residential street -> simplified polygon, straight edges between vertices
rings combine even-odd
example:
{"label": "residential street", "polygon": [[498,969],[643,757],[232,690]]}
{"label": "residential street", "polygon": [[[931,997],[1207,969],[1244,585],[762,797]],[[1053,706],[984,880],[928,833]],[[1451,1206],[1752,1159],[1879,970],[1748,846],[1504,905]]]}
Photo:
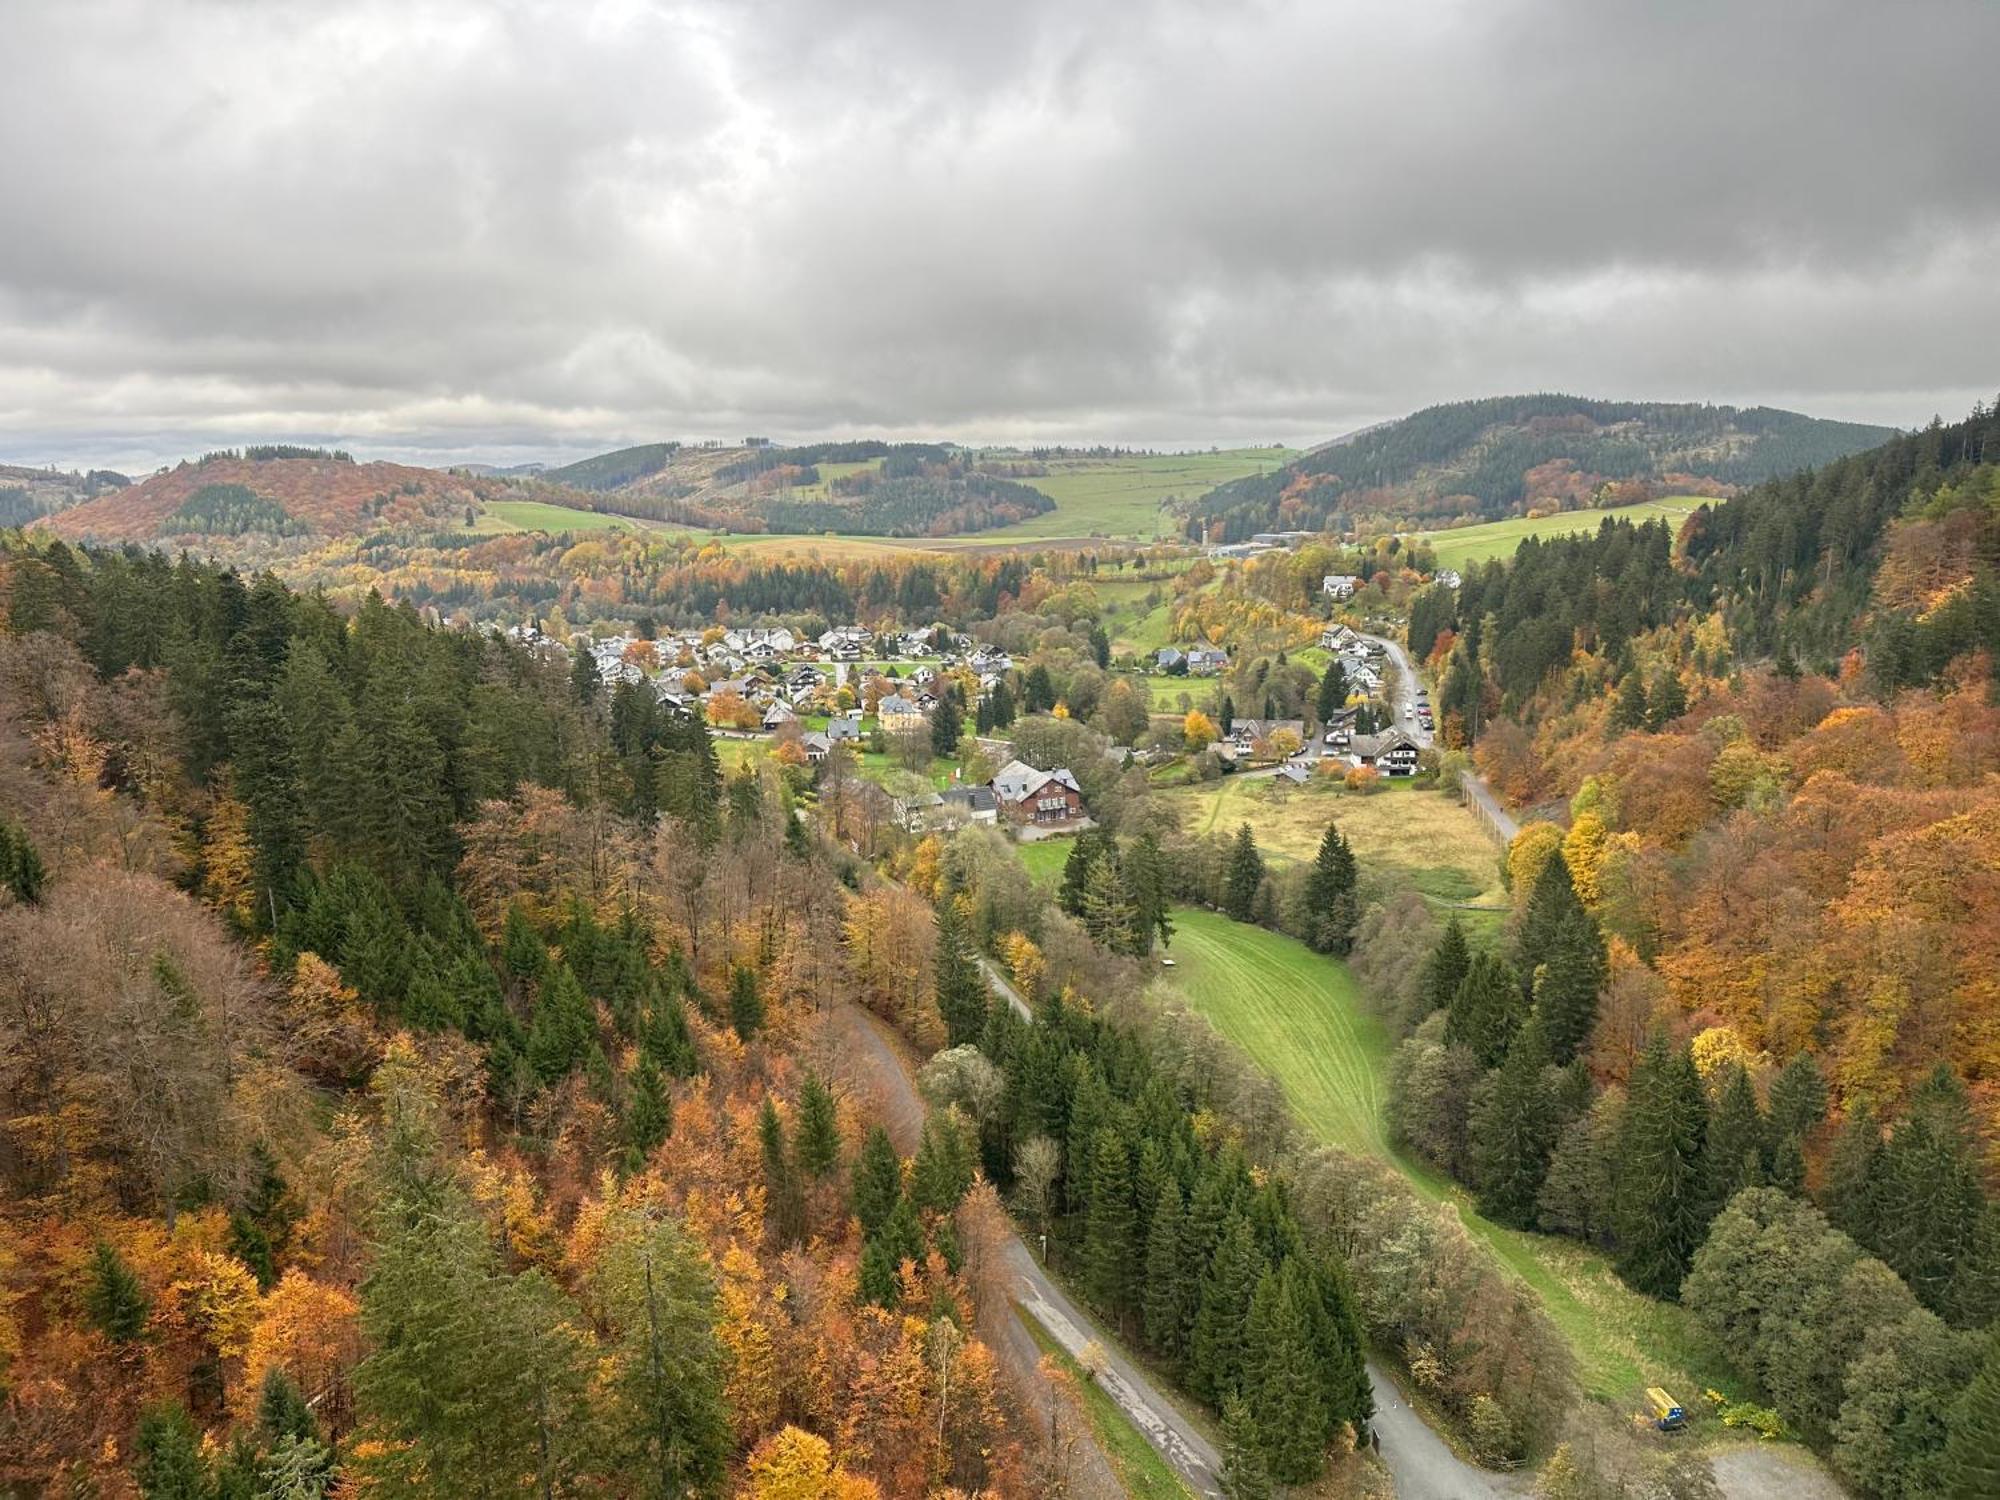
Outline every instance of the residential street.
{"label": "residential street", "polygon": [[[1424,747],[1433,744],[1433,734],[1404,719],[1405,708],[1414,703],[1419,678],[1406,652],[1400,643],[1386,637],[1364,636],[1383,645],[1396,670],[1395,685],[1390,701],[1399,725]],[[1485,817],[1504,847],[1519,833],[1519,823],[1501,804],[1484,779],[1468,771],[1462,779],[1462,786],[1467,796]]]}

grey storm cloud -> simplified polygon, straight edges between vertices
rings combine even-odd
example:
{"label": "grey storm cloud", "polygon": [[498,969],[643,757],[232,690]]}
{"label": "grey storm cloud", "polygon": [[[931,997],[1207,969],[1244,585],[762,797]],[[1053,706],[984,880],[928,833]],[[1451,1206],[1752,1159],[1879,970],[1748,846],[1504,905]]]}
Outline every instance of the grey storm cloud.
{"label": "grey storm cloud", "polygon": [[290,436],[421,458],[552,454],[659,437],[873,433],[1157,442],[1317,438],[1435,401],[1527,389],[1752,402],[1907,424],[1991,393],[2000,338],[2000,170],[1985,103],[2000,14],[1988,0],[1775,0],[1769,4],[1616,0],[1018,0],[4,0],[0,52],[13,60],[0,116],[0,457],[146,464],[222,443]]}

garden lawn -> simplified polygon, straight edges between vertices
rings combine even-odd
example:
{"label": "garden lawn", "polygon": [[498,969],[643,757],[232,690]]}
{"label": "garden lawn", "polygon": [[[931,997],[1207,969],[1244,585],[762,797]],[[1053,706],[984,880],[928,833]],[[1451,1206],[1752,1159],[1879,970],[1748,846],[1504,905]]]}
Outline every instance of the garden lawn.
{"label": "garden lawn", "polygon": [[1634,1294],[1619,1281],[1605,1257],[1572,1241],[1504,1228],[1479,1216],[1464,1191],[1390,1145],[1385,1119],[1386,1069],[1393,1046],[1383,1024],[1366,1010],[1348,967],[1289,938],[1202,910],[1175,910],[1174,980],[1196,1011],[1278,1081],[1295,1113],[1314,1136],[1349,1152],[1374,1156],[1392,1165],[1427,1199],[1451,1205],[1469,1230],[1533,1290],[1574,1353],[1585,1392],[1618,1403],[1635,1403],[1646,1384],[1661,1384],[1690,1406],[1709,1387],[1741,1400],[1752,1394],[1681,1308]]}

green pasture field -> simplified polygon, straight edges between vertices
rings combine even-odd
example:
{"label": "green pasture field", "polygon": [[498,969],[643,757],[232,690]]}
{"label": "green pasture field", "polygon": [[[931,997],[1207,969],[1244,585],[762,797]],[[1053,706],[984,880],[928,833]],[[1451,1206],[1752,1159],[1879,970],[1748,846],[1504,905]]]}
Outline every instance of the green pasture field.
{"label": "green pasture field", "polygon": [[485,503],[483,517],[472,529],[492,532],[535,531],[556,534],[573,531],[613,530],[640,531],[652,529],[649,523],[632,518],[526,500],[499,500]]}
{"label": "green pasture field", "polygon": [[1479,1216],[1464,1191],[1391,1145],[1384,1116],[1387,1066],[1393,1047],[1384,1025],[1367,1010],[1349,969],[1293,939],[1201,910],[1175,910],[1173,983],[1197,1011],[1278,1081],[1295,1113],[1315,1136],[1352,1154],[1372,1156],[1395,1167],[1425,1199],[1451,1206],[1471,1233],[1532,1289],[1575,1354],[1580,1381],[1588,1395],[1627,1404],[1648,1384],[1662,1384],[1688,1400],[1708,1388],[1745,1400],[1750,1393],[1683,1309],[1635,1294],[1619,1280],[1605,1257],[1575,1242],[1501,1227]]}
{"label": "green pasture field", "polygon": [[[1071,538],[1097,536],[1150,540],[1172,531],[1163,527],[1162,502],[1194,499],[1226,481],[1276,468],[1296,456],[1295,450],[1269,447],[1208,452],[1057,458],[1047,460],[1049,473],[1018,480],[1057,501],[1056,510],[1003,529],[979,534],[981,540],[1008,541],[1033,538]],[[1007,453],[983,455],[1004,463]]]}
{"label": "green pasture field", "polygon": [[1605,517],[1613,517],[1638,522],[1664,518],[1677,523],[1702,505],[1715,503],[1711,498],[1692,496],[1670,496],[1654,501],[1608,510],[1593,509],[1569,512],[1533,519],[1516,517],[1467,527],[1431,532],[1405,533],[1407,539],[1428,542],[1440,566],[1459,569],[1495,558],[1511,556],[1522,540],[1531,536],[1548,537],[1595,531]]}

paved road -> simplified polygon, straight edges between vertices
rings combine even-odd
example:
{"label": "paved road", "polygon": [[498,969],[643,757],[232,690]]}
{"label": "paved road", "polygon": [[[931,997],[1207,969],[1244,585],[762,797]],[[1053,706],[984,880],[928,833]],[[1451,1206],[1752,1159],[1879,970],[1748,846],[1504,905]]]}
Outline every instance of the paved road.
{"label": "paved road", "polygon": [[1373,1361],[1367,1366],[1375,1405],[1373,1424],[1380,1446],[1380,1457],[1392,1475],[1398,1500],[1493,1500],[1522,1493],[1524,1485],[1487,1473],[1463,1462],[1403,1399],[1396,1386]]}
{"label": "paved road", "polygon": [[[1434,742],[1431,733],[1404,719],[1405,708],[1414,703],[1419,678],[1403,646],[1387,637],[1365,636],[1362,638],[1381,643],[1397,670],[1395,686],[1391,695],[1391,706],[1402,728],[1426,746]],[[1504,846],[1510,843],[1519,831],[1519,824],[1505,809],[1484,779],[1468,770],[1462,778],[1461,784],[1466,795],[1484,815]]]}
{"label": "paved road", "polygon": [[[1088,1315],[1054,1282],[1017,1235],[1009,1238],[1003,1252],[1012,1297],[1075,1359],[1093,1344],[1092,1360],[1098,1371],[1096,1381],[1196,1493],[1208,1500],[1222,1500],[1221,1457],[1203,1435],[1154,1387],[1143,1373],[1111,1349]],[[830,1016],[846,1043],[863,1054],[871,1077],[885,1097],[880,1101],[901,1149],[908,1150],[921,1126],[925,1108],[900,1057],[868,1017],[853,1006],[837,1006]],[[1030,1013],[1026,1001],[987,960],[980,960],[990,987],[1026,1018]],[[1014,1351],[1031,1369],[1038,1352],[1017,1320],[1012,1320],[1013,1333],[1027,1348]]]}

